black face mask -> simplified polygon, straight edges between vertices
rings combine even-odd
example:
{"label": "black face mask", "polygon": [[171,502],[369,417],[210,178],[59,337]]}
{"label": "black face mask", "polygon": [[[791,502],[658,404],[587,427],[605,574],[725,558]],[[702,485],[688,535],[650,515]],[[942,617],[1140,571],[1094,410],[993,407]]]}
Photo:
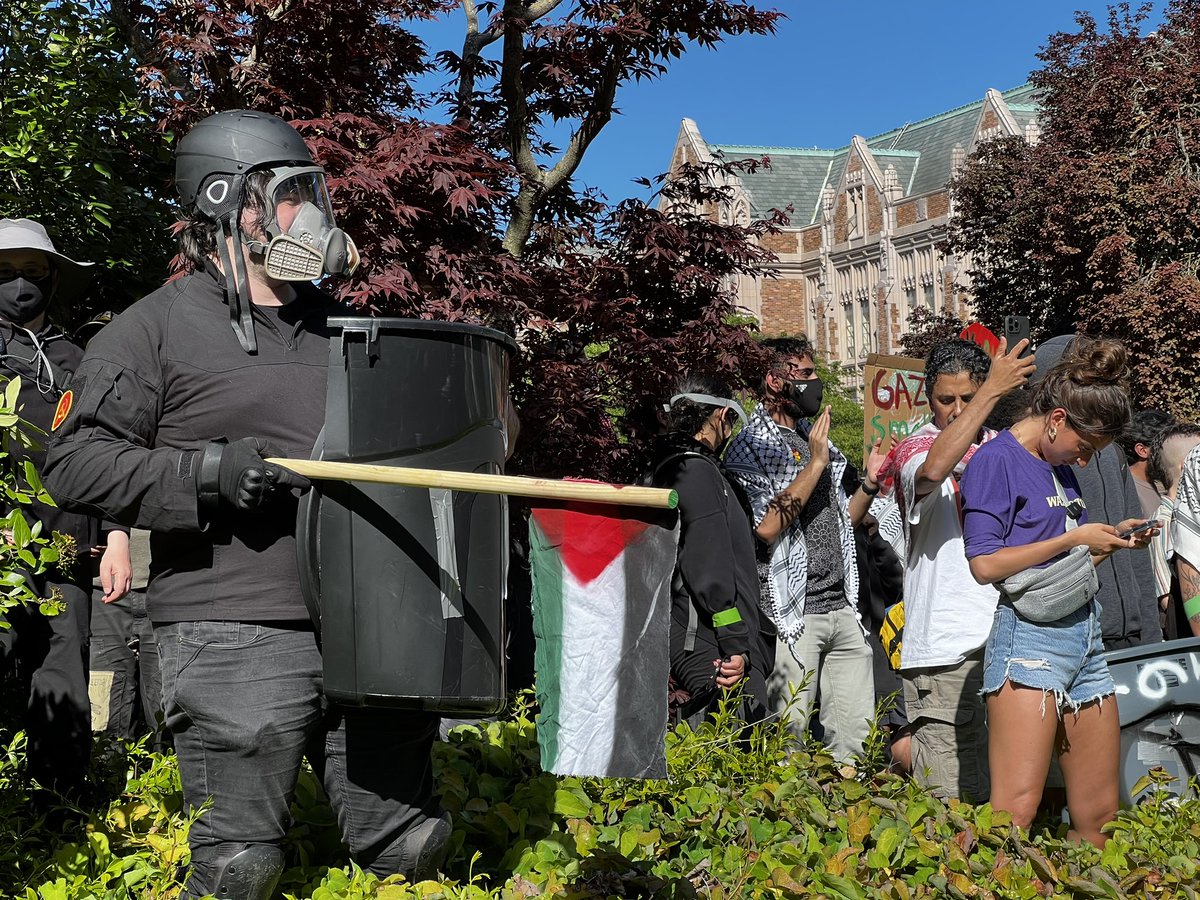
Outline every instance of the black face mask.
{"label": "black face mask", "polygon": [[787,387],[788,400],[798,409],[798,418],[810,418],[816,415],[821,409],[823,397],[823,383],[821,379],[816,377],[805,380],[787,380]]}
{"label": "black face mask", "polygon": [[45,311],[48,306],[52,283],[51,276],[35,280],[29,280],[19,277],[0,284],[0,316],[17,325],[24,325]]}

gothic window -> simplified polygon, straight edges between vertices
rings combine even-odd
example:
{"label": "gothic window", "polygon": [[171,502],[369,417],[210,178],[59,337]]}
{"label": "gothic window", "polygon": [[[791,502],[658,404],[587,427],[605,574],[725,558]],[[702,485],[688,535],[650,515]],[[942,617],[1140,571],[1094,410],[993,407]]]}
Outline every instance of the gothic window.
{"label": "gothic window", "polygon": [[848,238],[864,237],[866,232],[866,207],[864,197],[864,189],[861,184],[847,189],[847,234]]}

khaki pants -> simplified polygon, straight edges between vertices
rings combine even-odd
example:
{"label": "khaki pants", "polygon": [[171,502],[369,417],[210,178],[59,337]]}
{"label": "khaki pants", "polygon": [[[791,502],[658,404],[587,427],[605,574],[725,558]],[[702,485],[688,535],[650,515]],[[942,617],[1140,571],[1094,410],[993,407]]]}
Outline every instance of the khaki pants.
{"label": "khaki pants", "polygon": [[981,648],[962,662],[952,666],[911,669],[902,672],[906,709],[911,725],[913,773],[918,782],[943,799],[958,798],[980,803],[987,801],[990,791],[985,700],[980,694],[983,680],[983,652]]}
{"label": "khaki pants", "polygon": [[781,712],[789,704],[792,689],[800,686],[811,671],[811,675],[797,697],[798,703],[789,710],[791,731],[799,737],[805,732],[815,700],[820,697],[820,720],[826,745],[837,760],[847,762],[862,751],[875,711],[872,653],[852,608],[844,607],[829,613],[804,615],[805,630],[794,648],[803,665],[797,662],[788,646],[780,640],[777,648],[775,669],[767,683],[772,712]]}

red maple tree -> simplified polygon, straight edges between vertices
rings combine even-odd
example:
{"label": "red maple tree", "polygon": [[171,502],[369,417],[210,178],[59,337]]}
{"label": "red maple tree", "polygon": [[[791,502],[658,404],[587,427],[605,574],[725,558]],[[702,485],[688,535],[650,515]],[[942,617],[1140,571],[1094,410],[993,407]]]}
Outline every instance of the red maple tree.
{"label": "red maple tree", "polygon": [[[735,312],[730,277],[767,266],[772,259],[755,241],[770,222],[747,228],[715,224],[702,211],[723,199],[706,171],[683,169],[662,189],[672,200],[662,209],[631,199],[611,208],[600,197],[576,188],[571,178],[593,139],[613,115],[617,90],[630,80],[656,77],[691,44],[713,46],[731,35],[772,33],[780,13],[759,10],[741,0],[461,0],[468,21],[462,52],[429,55],[404,22],[437,16],[456,4],[442,0],[111,0],[111,14],[142,61],[145,87],[165,135],[177,134],[218,109],[245,107],[275,112],[297,125],[328,172],[339,221],[357,240],[365,261],[353,280],[337,287],[345,299],[374,313],[481,322],[513,334],[522,346],[513,390],[525,431],[512,464],[517,471],[610,478],[632,478],[642,464],[643,441],[656,430],[653,408],[685,370],[719,371],[737,382],[756,351],[744,327],[728,324]],[[443,96],[419,96],[412,79],[438,66],[453,80]],[[560,152],[545,135],[548,128],[571,123],[571,138]],[[431,122],[423,118],[439,99],[451,104],[451,122]]]}
{"label": "red maple tree", "polygon": [[1134,354],[1135,392],[1140,403],[1194,416],[1200,409],[1194,386],[1200,375],[1200,174],[1200,1],[1176,0],[1167,7],[1162,25],[1148,34],[1144,29],[1149,7],[1131,13],[1128,3],[1111,9],[1105,28],[1087,14],[1077,14],[1078,31],[1052,35],[1040,56],[1043,66],[1031,76],[1041,102],[1041,139],[1033,146],[1013,137],[983,144],[954,184],[957,216],[950,233],[951,249],[972,254],[978,316],[993,327],[1007,314],[1030,314],[1037,336],[1076,331],[1122,338]]}

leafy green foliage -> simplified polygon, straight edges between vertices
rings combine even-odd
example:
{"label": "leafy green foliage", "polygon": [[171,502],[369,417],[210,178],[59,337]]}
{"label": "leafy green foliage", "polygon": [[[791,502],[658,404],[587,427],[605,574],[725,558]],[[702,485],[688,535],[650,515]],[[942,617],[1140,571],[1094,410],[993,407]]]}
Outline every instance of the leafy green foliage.
{"label": "leafy green foliage", "polygon": [[16,461],[14,450],[34,448],[43,432],[19,418],[18,405],[21,382],[19,376],[6,381],[0,378],[3,389],[0,399],[0,495],[10,512],[0,517],[0,533],[6,537],[0,544],[0,628],[10,627],[4,614],[19,603],[38,603],[43,613],[54,614],[62,609],[61,597],[37,597],[27,583],[28,576],[42,574],[50,566],[72,564],[77,550],[71,537],[55,533],[48,538],[42,534],[42,523],[35,519],[32,526],[21,508],[36,501],[53,506],[53,502],[45,491],[34,465],[28,460]]}
{"label": "leafy green foliage", "polygon": [[88,308],[60,309],[56,313],[73,325],[84,321],[91,310],[122,306],[161,283],[166,270],[169,214],[158,198],[168,183],[168,153],[139,97],[136,70],[123,43],[106,23],[99,4],[80,0],[3,0],[4,39],[0,43],[0,152],[5,177],[0,180],[0,216],[27,217],[43,222],[59,250],[78,259],[100,262],[100,290]]}
{"label": "leafy green foliage", "polygon": [[[839,766],[819,744],[797,745],[779,721],[739,733],[728,710],[694,730],[682,725],[667,738],[670,780],[655,782],[557,777],[540,771],[532,710],[520,701],[510,719],[457,728],[435,748],[435,771],[455,828],[445,878],[412,885],[397,877],[380,879],[346,863],[331,813],[310,773],[303,773],[287,847],[291,864],[278,889],[287,900],[403,900],[407,898],[630,897],[880,898],[1194,898],[1200,885],[1200,804],[1180,802],[1160,789],[1170,779],[1159,769],[1146,778],[1146,800],[1106,827],[1112,838],[1104,849],[1067,842],[1065,825],[1051,823],[1022,833],[1004,812],[935,799],[914,783],[886,771],[878,738],[860,767]],[[172,897],[174,867],[187,861],[180,791],[172,760],[133,749],[128,782],[118,797],[72,831],[49,833],[44,819],[30,818],[19,778],[20,738],[0,758],[0,849],[0,879],[26,900]]]}
{"label": "leafy green foliage", "polygon": [[864,459],[864,409],[858,402],[852,389],[846,386],[854,381],[860,382],[862,378],[846,379],[837,363],[827,368],[824,364],[817,363],[818,375],[824,383],[823,397],[825,404],[831,406],[831,418],[830,437],[832,441],[861,473]]}

